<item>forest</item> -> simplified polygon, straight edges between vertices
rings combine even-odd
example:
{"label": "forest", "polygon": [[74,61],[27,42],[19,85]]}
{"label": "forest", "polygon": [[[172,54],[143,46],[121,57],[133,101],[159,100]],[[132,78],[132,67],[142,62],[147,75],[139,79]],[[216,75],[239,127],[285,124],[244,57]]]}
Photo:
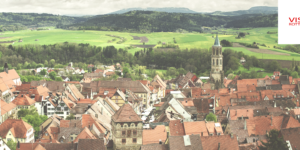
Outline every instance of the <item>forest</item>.
{"label": "forest", "polygon": [[255,14],[248,14],[237,16],[221,16],[205,14],[198,14],[176,13],[157,12],[149,11],[131,11],[127,13],[121,14],[100,15],[93,17],[86,21],[81,23],[63,26],[62,28],[66,29],[93,30],[111,31],[134,32],[173,32],[179,29],[183,29],[191,32],[194,31],[199,32],[203,32],[201,27],[206,26],[210,27],[217,26],[215,27],[223,26],[228,28],[235,27],[276,27],[278,18],[273,15]]}
{"label": "forest", "polygon": [[[10,68],[14,68],[18,70],[23,68],[34,68],[38,66],[47,66],[57,68],[66,65],[70,62],[72,62],[81,68],[87,64],[98,64],[100,63],[108,65],[118,63],[128,63],[131,67],[137,64],[141,66],[145,66],[149,69],[162,69],[166,70],[170,67],[183,68],[187,71],[190,71],[198,75],[209,76],[211,65],[211,50],[201,49],[191,49],[166,51],[154,49],[151,48],[138,51],[133,55],[126,50],[122,49],[117,49],[113,46],[102,47],[92,46],[88,44],[77,44],[64,42],[66,43],[50,45],[39,45],[7,46],[0,46],[0,52],[3,54],[0,60],[0,64],[7,62]],[[241,52],[237,52],[229,49],[223,48],[223,62],[226,76],[239,68],[240,64],[239,60],[242,56],[247,60],[243,67],[247,68],[256,67],[263,68],[270,72],[277,70],[281,70],[286,73],[284,74],[298,76],[298,64],[294,63],[291,69],[281,68],[277,61],[275,61],[268,63],[261,63],[256,57],[252,56],[251,57]],[[235,72],[235,74],[241,75],[243,74],[244,78],[255,78],[261,75],[252,73],[252,75],[241,72]],[[296,71],[297,75],[294,75]]]}
{"label": "forest", "polygon": [[71,24],[79,23],[87,20],[90,17],[72,17],[56,15],[49,14],[25,13],[0,13],[0,32],[7,31],[14,31],[27,29],[29,27],[35,28],[39,27],[50,26],[59,26]]}

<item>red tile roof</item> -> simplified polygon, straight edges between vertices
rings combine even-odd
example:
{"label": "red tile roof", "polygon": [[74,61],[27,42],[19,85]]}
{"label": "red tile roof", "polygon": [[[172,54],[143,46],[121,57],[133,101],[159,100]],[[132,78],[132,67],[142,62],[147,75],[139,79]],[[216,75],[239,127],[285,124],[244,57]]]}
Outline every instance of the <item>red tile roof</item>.
{"label": "red tile roof", "polygon": [[201,136],[203,133],[203,136],[208,136],[208,132],[206,126],[205,121],[198,121],[194,122],[186,122],[182,123],[184,124],[185,133],[186,135],[199,134]]}
{"label": "red tile roof", "polygon": [[19,96],[15,98],[12,102],[13,103],[16,105],[30,106],[31,105],[35,103],[37,101],[32,100],[31,98],[24,94],[24,96],[22,93],[21,95],[17,95]]}
{"label": "red tile roof", "polygon": [[94,124],[101,133],[105,133],[106,129],[96,121],[95,121],[90,114],[83,114],[82,116],[81,125],[82,123],[82,128],[92,126]]}
{"label": "red tile roof", "polygon": [[170,136],[181,136],[185,135],[183,124],[180,120],[170,120],[169,124],[170,132]]}
{"label": "red tile roof", "polygon": [[96,100],[86,99],[81,99],[77,101],[77,104],[81,103],[88,104],[93,104],[97,102]]}
{"label": "red tile roof", "polygon": [[167,132],[164,125],[159,125],[157,126],[152,130],[153,129],[149,130],[143,130],[143,145],[151,144],[154,143],[158,143],[160,139],[163,143],[167,140]]}
{"label": "red tile roof", "polygon": [[253,118],[253,109],[230,109],[230,120],[238,120],[239,117],[248,117],[249,119]]}
{"label": "red tile roof", "polygon": [[203,150],[218,150],[218,143],[220,143],[220,149],[223,150],[239,150],[239,147],[236,135],[234,135],[232,139],[230,135],[222,135],[218,136],[205,136],[201,137],[201,139]]}
{"label": "red tile roof", "polygon": [[81,131],[73,142],[77,143],[79,139],[97,139],[86,126],[84,129],[84,130]]}
{"label": "red tile roof", "polygon": [[29,129],[33,129],[33,127],[27,123],[22,120],[16,119],[6,119],[0,126],[0,137],[5,138],[6,138],[8,132],[11,131],[12,131],[13,136],[16,138],[26,138],[26,134]]}
{"label": "red tile roof", "polygon": [[142,122],[141,118],[139,117],[130,105],[131,104],[125,104],[112,116],[112,120],[115,122]]}

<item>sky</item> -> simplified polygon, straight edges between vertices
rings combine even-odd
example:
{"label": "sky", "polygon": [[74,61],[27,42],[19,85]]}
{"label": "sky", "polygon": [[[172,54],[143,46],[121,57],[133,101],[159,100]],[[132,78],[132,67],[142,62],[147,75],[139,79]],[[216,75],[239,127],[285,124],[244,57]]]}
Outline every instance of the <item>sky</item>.
{"label": "sky", "polygon": [[5,12],[44,13],[66,15],[92,15],[105,14],[123,9],[130,8],[140,7],[144,8],[149,7],[184,7],[197,12],[206,12],[223,11],[227,11],[246,10],[254,6],[278,6],[278,0],[0,0],[0,12]]}

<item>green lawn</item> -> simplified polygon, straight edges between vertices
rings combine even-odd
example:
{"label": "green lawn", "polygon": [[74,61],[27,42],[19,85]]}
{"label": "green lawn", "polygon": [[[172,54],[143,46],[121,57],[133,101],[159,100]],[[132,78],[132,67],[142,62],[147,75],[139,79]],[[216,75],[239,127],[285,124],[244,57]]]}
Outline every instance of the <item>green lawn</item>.
{"label": "green lawn", "polygon": [[[18,39],[22,38],[24,42],[15,42],[14,45],[35,44],[52,44],[65,42],[76,43],[89,43],[90,45],[103,46],[101,47],[113,45],[117,48],[123,48],[128,47],[132,44],[133,45],[142,45],[139,40],[133,40],[133,37],[130,35],[137,36],[145,36],[150,40],[145,45],[153,45],[162,46],[157,44],[159,41],[167,43],[173,43],[173,37],[181,49],[190,49],[195,48],[210,49],[214,42],[213,34],[207,33],[187,33],[165,32],[157,32],[144,34],[140,33],[114,32],[116,31],[101,31],[85,30],[85,32],[81,30],[69,30],[55,29],[54,27],[50,27],[50,30],[46,30],[36,31],[25,30],[13,32],[6,32],[2,35],[0,37],[12,37],[10,38],[0,39],[0,41],[18,40]],[[278,38],[278,34],[267,34],[268,31],[278,31],[277,27],[268,27],[266,28],[254,28],[249,30],[248,28],[240,28],[239,30],[233,29],[228,29],[223,31],[232,32],[247,32],[251,33],[244,38],[238,39],[234,38],[238,35],[227,35],[219,34],[220,41],[224,39],[228,40],[231,42],[236,42],[251,43],[256,42],[261,44],[265,43],[267,47],[260,46],[261,49],[267,49],[291,54],[291,56],[274,55],[270,55],[252,52],[244,48],[236,47],[230,48],[236,51],[242,51],[246,54],[260,58],[267,59],[271,59],[292,60],[293,58],[296,60],[300,60],[300,54],[290,52],[273,48],[273,46],[285,46],[283,45],[279,45],[275,42]],[[120,36],[125,38],[128,40],[125,42],[120,44],[116,44],[120,39],[113,37],[107,36],[104,34],[110,34]],[[140,50],[143,50],[143,48],[132,48],[134,49],[129,49],[129,53],[133,53]],[[109,43],[106,42],[113,39],[116,39],[116,41]],[[38,39],[38,41],[34,40]]]}

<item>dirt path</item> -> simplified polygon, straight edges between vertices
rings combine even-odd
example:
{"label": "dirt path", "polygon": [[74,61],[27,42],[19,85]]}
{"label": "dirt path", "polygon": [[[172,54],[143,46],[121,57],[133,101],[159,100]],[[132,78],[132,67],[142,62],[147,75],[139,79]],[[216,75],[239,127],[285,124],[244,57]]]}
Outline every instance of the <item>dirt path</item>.
{"label": "dirt path", "polygon": [[250,51],[258,53],[271,54],[277,55],[281,55],[290,56],[290,54],[278,52],[266,49],[259,49],[246,47],[238,43],[233,43],[233,47],[242,47]]}
{"label": "dirt path", "polygon": [[12,37],[0,37],[0,39],[10,38]]}
{"label": "dirt path", "polygon": [[131,46],[143,48],[152,48],[156,46],[157,45],[131,45]]}

